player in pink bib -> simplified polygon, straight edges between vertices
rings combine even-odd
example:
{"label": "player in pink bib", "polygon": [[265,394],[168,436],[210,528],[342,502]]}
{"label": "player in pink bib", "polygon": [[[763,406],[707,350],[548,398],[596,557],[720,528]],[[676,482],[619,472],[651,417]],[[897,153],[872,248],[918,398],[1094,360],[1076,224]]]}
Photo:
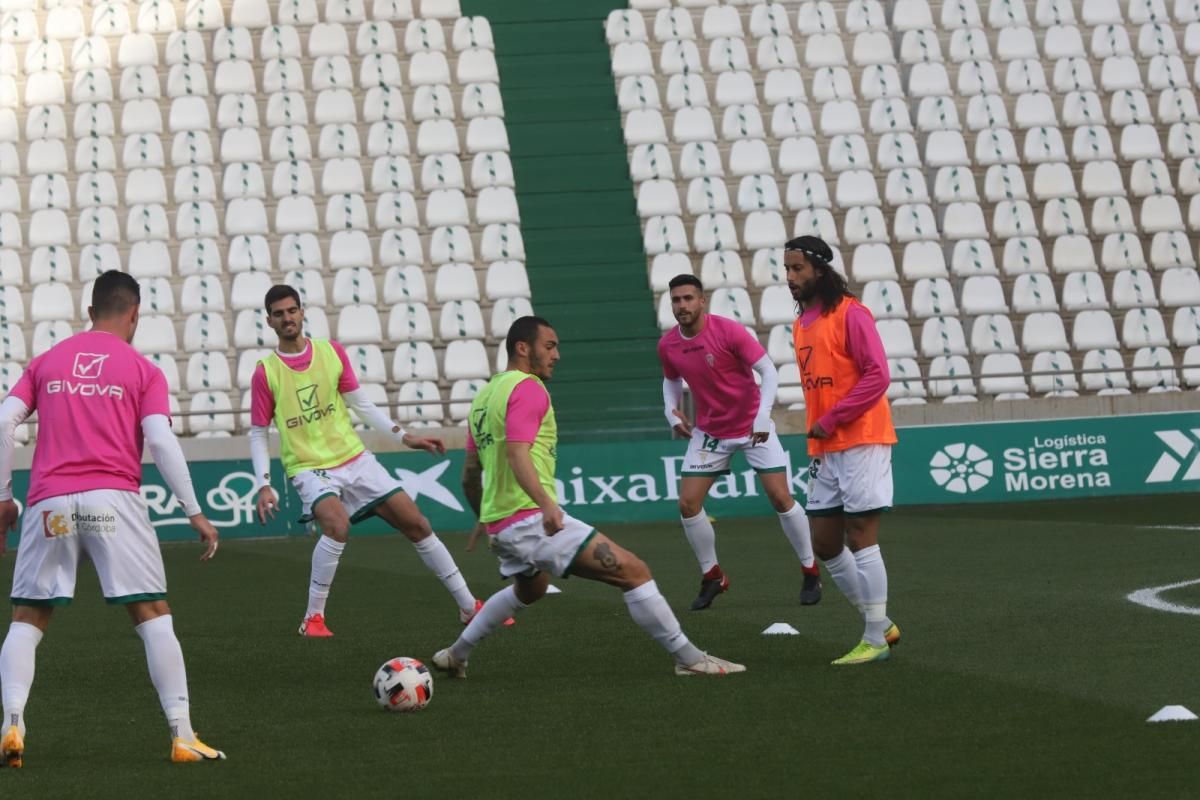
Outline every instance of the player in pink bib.
{"label": "player in pink bib", "polygon": [[[717,561],[714,529],[702,504],[718,478],[728,477],[734,453],[743,452],[778,515],[784,533],[801,561],[803,579],[800,602],[805,605],[818,603],[821,597],[820,573],[814,558],[806,512],[791,496],[788,460],[770,417],[778,381],[776,368],[757,339],[736,321],[707,313],[704,289],[699,279],[687,273],[673,278],[669,285],[673,313],[679,324],[661,338],[657,349],[664,373],[663,390],[667,423],[689,442],[682,471],[679,502],[682,525],[702,571],[700,593],[690,608],[698,610],[709,608],[717,595],[728,590],[729,581]],[[684,380],[693,395],[696,414],[694,427],[681,408]],[[755,373],[759,375],[763,387],[756,386]]]}
{"label": "player in pink bib", "polygon": [[7,766],[22,766],[25,730],[24,711],[35,672],[35,654],[55,607],[71,603],[79,561],[85,556],[94,564],[107,603],[124,605],[144,644],[150,674],[172,733],[172,761],[223,760],[224,754],[200,742],[191,726],[185,665],[166,599],[166,581],[158,540],[140,495],[141,459],[144,444],[205,545],[204,561],[216,553],[218,532],[201,512],[182,451],[170,428],[168,392],[164,374],[130,345],[139,320],[140,288],[132,277],[114,270],[103,273],[94,284],[91,308],[92,330],[72,336],[33,360],[0,408],[0,553],[4,534],[15,526],[19,512],[10,488],[15,427],[36,411],[38,432],[12,587],[13,620],[0,651],[0,685],[3,689],[4,730],[0,751]]}

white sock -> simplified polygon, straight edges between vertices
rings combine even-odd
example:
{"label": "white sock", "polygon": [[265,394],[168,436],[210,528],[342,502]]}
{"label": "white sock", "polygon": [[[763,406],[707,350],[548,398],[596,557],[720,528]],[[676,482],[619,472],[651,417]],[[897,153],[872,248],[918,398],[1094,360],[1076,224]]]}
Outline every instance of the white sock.
{"label": "white sock", "polygon": [[313,551],[308,606],[305,615],[306,619],[315,614],[324,615],[327,600],[340,558],[347,543],[337,541],[328,536],[321,535]]}
{"label": "white sock", "polygon": [[508,619],[527,606],[517,598],[514,586],[510,585],[492,595],[476,614],[450,649],[455,659],[462,662],[466,662],[475,646],[502,625]]}
{"label": "white sock", "polygon": [[783,532],[791,544],[803,567],[810,568],[814,565],[815,561],[811,538],[810,526],[804,508],[798,503],[794,503],[791,509],[778,515]]}
{"label": "white sock", "polygon": [[859,612],[863,614],[863,591],[860,580],[858,565],[854,557],[847,548],[843,548],[835,558],[823,560],[826,567],[838,588],[847,599]]}
{"label": "white sock", "polygon": [[453,596],[460,609],[473,612],[475,605],[475,599],[455,561],[445,546],[435,533],[413,544],[425,566],[437,576],[444,586]]}
{"label": "white sock", "polygon": [[624,593],[624,599],[631,617],[644,630],[669,652],[678,663],[685,665],[695,664],[703,659],[703,653],[694,646],[683,632],[677,619],[667,602],[658,589],[655,581],[652,580]]}
{"label": "white sock", "polygon": [[688,541],[700,565],[702,574],[706,574],[718,564],[715,546],[715,531],[703,507],[696,516],[690,518],[680,517]]}
{"label": "white sock", "polygon": [[186,673],[182,651],[174,631],[172,616],[167,614],[137,625],[136,630],[144,643],[151,680],[157,692],[173,738],[178,737],[190,741],[196,738],[191,723]]}
{"label": "white sock", "polygon": [[873,645],[880,646],[885,644],[884,632],[891,623],[886,614],[888,583],[886,568],[878,545],[872,545],[853,554],[857,566],[863,601],[863,611],[866,624],[864,639]]}
{"label": "white sock", "polygon": [[15,724],[23,736],[25,732],[23,713],[31,688],[35,673],[35,659],[36,649],[44,634],[35,626],[20,622],[13,622],[0,649],[0,683],[2,691],[4,719],[3,726],[5,730]]}

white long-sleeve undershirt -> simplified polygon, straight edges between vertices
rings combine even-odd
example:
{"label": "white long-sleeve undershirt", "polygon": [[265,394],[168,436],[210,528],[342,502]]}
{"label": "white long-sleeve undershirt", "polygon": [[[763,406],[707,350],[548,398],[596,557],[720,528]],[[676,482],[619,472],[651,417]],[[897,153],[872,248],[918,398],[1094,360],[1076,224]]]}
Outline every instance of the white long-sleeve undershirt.
{"label": "white long-sleeve undershirt", "polygon": [[12,474],[12,460],[15,447],[15,428],[28,417],[30,412],[23,400],[10,395],[0,405],[0,500],[13,500],[11,480]]}
{"label": "white long-sleeve undershirt", "polygon": [[673,412],[681,406],[683,395],[683,380],[663,378],[663,385],[664,413],[669,426],[672,428],[680,422]]}
{"label": "white long-sleeve undershirt", "polygon": [[402,442],[406,433],[402,426],[388,418],[386,414],[370,400],[364,390],[360,388],[350,392],[342,392],[342,397],[348,408],[354,410],[365,423],[373,429],[391,436],[398,442]]}
{"label": "white long-sleeve undershirt", "polygon": [[766,432],[770,430],[771,412],[774,405],[779,381],[777,370],[769,355],[765,355],[753,364],[752,368],[761,378],[759,406],[757,410],[753,427],[753,432]]}
{"label": "white long-sleeve undershirt", "polygon": [[141,423],[146,445],[154,462],[168,487],[183,506],[185,514],[189,517],[202,513],[182,448],[170,425],[170,420],[166,415],[154,414],[143,418]]}
{"label": "white long-sleeve undershirt", "polygon": [[250,426],[249,439],[253,469],[257,490],[270,485],[270,456],[268,439],[269,431],[268,426]]}

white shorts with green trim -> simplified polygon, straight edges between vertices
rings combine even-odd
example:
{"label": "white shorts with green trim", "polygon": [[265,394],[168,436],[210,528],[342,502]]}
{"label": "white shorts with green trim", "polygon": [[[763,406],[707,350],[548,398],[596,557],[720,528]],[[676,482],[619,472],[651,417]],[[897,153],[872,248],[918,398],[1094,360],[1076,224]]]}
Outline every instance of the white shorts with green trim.
{"label": "white shorts with green trim", "polygon": [[489,537],[489,546],[500,561],[500,573],[507,578],[520,575],[531,576],[543,571],[560,578],[568,577],[575,560],[590,542],[596,532],[594,528],[564,513],[563,518],[564,528],[551,536],[547,536],[543,527],[543,514],[537,513],[508,526],[498,533]]}
{"label": "white shorts with green trim", "polygon": [[743,452],[750,466],[760,473],[768,472],[785,472],[788,467],[788,457],[772,423],[769,437],[765,442],[755,445],[749,436],[730,439],[718,439],[710,436],[697,428],[693,430],[682,469],[682,476],[722,476],[730,473],[730,464],[735,453]]}
{"label": "white shorts with green trim", "polygon": [[309,470],[296,474],[291,480],[302,502],[302,523],[312,519],[312,509],[323,498],[331,496],[339,498],[344,505],[352,523],[356,523],[374,514],[376,508],[394,494],[403,490],[402,484],[367,450],[353,460],[340,466],[328,469]]}
{"label": "white shorts with green trim", "polygon": [[47,498],[25,509],[11,592],[12,604],[42,606],[67,605],[73,598],[79,561],[85,554],[94,564],[104,596],[109,604],[164,599],[166,592],[165,572],[157,537],[149,519],[145,504],[137,492],[102,489]]}
{"label": "white shorts with green trim", "polygon": [[832,515],[842,513],[853,516],[889,510],[893,501],[893,484],[890,445],[871,444],[853,447],[843,451],[827,453],[813,458],[809,466],[809,482],[805,508],[809,516]]}

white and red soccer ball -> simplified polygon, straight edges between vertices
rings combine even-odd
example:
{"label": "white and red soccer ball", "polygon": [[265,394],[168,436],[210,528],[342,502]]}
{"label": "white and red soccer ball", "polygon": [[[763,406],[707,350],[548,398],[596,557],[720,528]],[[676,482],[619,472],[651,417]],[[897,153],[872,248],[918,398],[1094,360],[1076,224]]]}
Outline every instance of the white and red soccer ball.
{"label": "white and red soccer ball", "polygon": [[373,682],[374,693],[379,706],[388,711],[411,712],[419,711],[429,703],[433,692],[432,676],[429,670],[421,661],[407,657],[397,657],[387,661],[377,670]]}

